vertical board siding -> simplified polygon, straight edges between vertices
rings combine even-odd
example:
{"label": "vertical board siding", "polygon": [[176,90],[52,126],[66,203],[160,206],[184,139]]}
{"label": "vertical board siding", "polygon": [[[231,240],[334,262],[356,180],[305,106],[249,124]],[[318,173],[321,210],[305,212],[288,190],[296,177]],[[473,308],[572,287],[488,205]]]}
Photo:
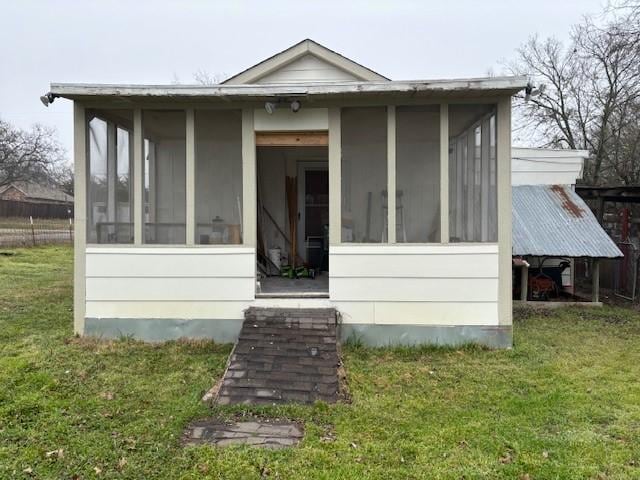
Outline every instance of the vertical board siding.
{"label": "vertical board siding", "polygon": [[331,246],[330,259],[330,299],[340,312],[344,323],[425,325],[498,325],[498,246],[494,244],[462,245],[364,246]]}

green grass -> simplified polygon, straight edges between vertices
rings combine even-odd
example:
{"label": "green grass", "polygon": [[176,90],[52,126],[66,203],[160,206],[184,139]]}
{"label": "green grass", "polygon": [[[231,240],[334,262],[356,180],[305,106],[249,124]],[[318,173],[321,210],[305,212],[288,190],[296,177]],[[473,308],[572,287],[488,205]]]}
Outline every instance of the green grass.
{"label": "green grass", "polygon": [[[222,373],[231,346],[202,342],[173,342],[156,347],[127,340],[103,343],[72,338],[71,250],[65,246],[15,250],[15,256],[0,256],[0,478],[155,478],[286,479],[493,478],[640,478],[640,315],[624,309],[567,309],[546,314],[523,312],[515,323],[515,348],[511,351],[491,351],[470,347],[462,349],[367,349],[355,343],[344,348],[352,404],[258,408],[234,407],[210,409],[200,403],[200,397]],[[180,435],[190,420],[212,414],[230,416],[241,412],[293,418],[305,422],[306,436],[300,447],[283,451],[261,451],[244,447],[217,449],[205,447],[181,448]]]}

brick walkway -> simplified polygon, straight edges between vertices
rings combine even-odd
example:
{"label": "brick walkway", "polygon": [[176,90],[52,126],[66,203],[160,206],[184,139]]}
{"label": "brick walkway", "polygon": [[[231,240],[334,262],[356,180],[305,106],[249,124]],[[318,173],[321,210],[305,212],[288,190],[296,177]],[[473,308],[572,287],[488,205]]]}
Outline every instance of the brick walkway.
{"label": "brick walkway", "polygon": [[257,447],[278,449],[297,445],[301,440],[303,436],[302,426],[292,422],[269,422],[263,421],[231,422],[227,423],[216,419],[207,419],[194,422],[187,427],[183,437],[183,443],[187,446],[193,445],[208,444],[219,446],[238,445],[243,444]]}
{"label": "brick walkway", "polygon": [[280,309],[250,308],[246,313],[239,340],[231,356],[229,365],[216,399],[217,404],[256,404],[311,403],[318,400],[334,403],[338,396],[338,359],[336,333],[336,313],[334,309]]}

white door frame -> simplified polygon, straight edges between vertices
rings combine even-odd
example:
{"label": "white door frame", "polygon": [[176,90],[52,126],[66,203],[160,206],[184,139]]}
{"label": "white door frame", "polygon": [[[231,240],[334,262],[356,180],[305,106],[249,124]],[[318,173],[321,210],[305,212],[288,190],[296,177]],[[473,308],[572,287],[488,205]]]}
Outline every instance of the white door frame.
{"label": "white door frame", "polygon": [[297,249],[299,255],[304,261],[308,261],[307,256],[306,246],[304,241],[305,237],[305,218],[306,214],[305,203],[305,198],[306,194],[305,187],[305,175],[306,171],[316,171],[329,170],[328,159],[324,160],[317,159],[305,160],[297,160],[297,191],[298,195],[297,204],[298,208]]}

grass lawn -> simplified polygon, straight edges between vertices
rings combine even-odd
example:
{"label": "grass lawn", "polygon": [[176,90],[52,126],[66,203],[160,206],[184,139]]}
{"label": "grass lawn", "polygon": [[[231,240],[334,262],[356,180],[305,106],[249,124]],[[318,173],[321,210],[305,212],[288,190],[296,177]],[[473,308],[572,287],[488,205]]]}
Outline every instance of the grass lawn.
{"label": "grass lawn", "polygon": [[[375,479],[404,478],[507,478],[511,479],[572,478],[640,478],[640,314],[621,309],[568,309],[544,315],[525,312],[515,322],[515,348],[511,351],[489,351],[476,348],[452,349],[368,349],[353,345],[345,347],[345,360],[353,402],[349,404],[262,408],[230,407],[209,409],[198,400],[222,373],[231,346],[189,341],[150,346],[128,340],[100,343],[72,338],[72,251],[65,246],[15,250],[13,256],[0,256],[0,478],[214,478],[233,479],[352,478]],[[213,414],[226,416],[245,412],[287,417],[305,422],[305,439],[297,449],[268,451],[239,447],[216,449],[205,447],[181,448],[179,436],[190,420]]]}

